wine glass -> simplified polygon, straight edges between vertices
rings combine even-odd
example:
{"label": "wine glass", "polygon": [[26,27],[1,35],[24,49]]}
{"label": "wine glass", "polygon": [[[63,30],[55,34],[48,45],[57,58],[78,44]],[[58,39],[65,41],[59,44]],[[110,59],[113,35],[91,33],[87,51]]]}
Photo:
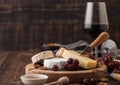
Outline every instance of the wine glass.
{"label": "wine glass", "polygon": [[[101,32],[106,31],[109,29],[108,20],[106,8],[106,6],[105,2],[87,2],[86,10],[85,19],[84,26],[84,30],[93,38],[91,39],[95,39]],[[98,57],[98,49],[96,46],[95,51],[95,57]]]}
{"label": "wine glass", "polygon": [[102,57],[103,56],[107,54],[113,55],[112,56],[114,60],[117,56],[117,49],[118,51],[117,46],[115,42],[116,41],[111,40],[113,39],[108,39],[108,40],[104,42],[101,46]]}

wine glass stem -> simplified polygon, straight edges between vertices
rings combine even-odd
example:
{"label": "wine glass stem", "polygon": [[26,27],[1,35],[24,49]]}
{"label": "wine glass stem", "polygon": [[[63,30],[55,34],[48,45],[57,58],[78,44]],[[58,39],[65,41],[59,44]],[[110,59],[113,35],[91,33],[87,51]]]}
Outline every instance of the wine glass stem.
{"label": "wine glass stem", "polygon": [[98,47],[95,47],[95,58],[98,58]]}

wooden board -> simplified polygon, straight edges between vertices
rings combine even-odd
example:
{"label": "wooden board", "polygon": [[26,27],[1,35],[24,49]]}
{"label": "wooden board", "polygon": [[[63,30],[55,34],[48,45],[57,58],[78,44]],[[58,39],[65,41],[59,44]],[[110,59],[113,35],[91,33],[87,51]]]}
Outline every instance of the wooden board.
{"label": "wooden board", "polygon": [[103,75],[99,75],[95,73],[95,70],[98,69],[96,70],[106,71],[107,69],[107,67],[106,66],[102,64],[97,68],[96,69],[86,70],[71,71],[57,71],[45,70],[35,69],[32,63],[31,63],[27,65],[26,65],[25,69],[25,73],[28,74],[34,73],[39,74],[43,74],[48,75],[48,81],[46,82],[50,82],[58,80],[60,77],[65,76],[69,77],[71,83],[75,83],[79,82],[84,78],[96,77],[100,78],[104,76]]}

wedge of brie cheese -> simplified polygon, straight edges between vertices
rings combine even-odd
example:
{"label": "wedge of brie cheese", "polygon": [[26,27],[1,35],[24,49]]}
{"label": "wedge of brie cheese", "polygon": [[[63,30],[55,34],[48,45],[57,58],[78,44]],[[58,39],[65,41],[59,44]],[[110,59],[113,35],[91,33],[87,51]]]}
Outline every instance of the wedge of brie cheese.
{"label": "wedge of brie cheese", "polygon": [[61,49],[57,51],[56,56],[64,57],[65,58],[69,58],[78,59],[79,61],[79,66],[85,69],[91,69],[96,67],[97,65],[97,61],[94,60],[89,58],[84,55],[81,54],[77,52],[72,50],[68,50],[64,48],[61,48]]}
{"label": "wedge of brie cheese", "polygon": [[44,66],[50,69],[52,69],[54,65],[57,65],[59,69],[63,69],[65,64],[67,63],[67,59],[63,58],[53,58],[49,59],[45,59],[44,62]]}
{"label": "wedge of brie cheese", "polygon": [[44,51],[42,52],[41,52],[33,56],[32,55],[31,61],[32,59],[32,63],[36,63],[36,62],[41,60],[42,59],[53,58],[54,56],[53,52],[51,51]]}

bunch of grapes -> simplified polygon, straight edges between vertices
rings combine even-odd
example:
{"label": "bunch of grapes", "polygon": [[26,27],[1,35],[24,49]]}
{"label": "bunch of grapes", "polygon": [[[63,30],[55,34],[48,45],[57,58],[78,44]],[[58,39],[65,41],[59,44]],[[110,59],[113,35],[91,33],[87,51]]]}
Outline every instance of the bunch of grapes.
{"label": "bunch of grapes", "polygon": [[96,85],[98,81],[98,79],[96,78],[84,78],[83,80],[83,84],[88,85]]}
{"label": "bunch of grapes", "polygon": [[103,57],[98,60],[101,61],[107,66],[108,72],[113,72],[114,69],[119,69],[120,67],[120,63],[116,61],[114,61],[111,55],[108,54]]}
{"label": "bunch of grapes", "polygon": [[67,70],[71,71],[76,70],[78,69],[79,65],[79,61],[77,59],[69,58],[67,62],[64,66],[64,69]]}

